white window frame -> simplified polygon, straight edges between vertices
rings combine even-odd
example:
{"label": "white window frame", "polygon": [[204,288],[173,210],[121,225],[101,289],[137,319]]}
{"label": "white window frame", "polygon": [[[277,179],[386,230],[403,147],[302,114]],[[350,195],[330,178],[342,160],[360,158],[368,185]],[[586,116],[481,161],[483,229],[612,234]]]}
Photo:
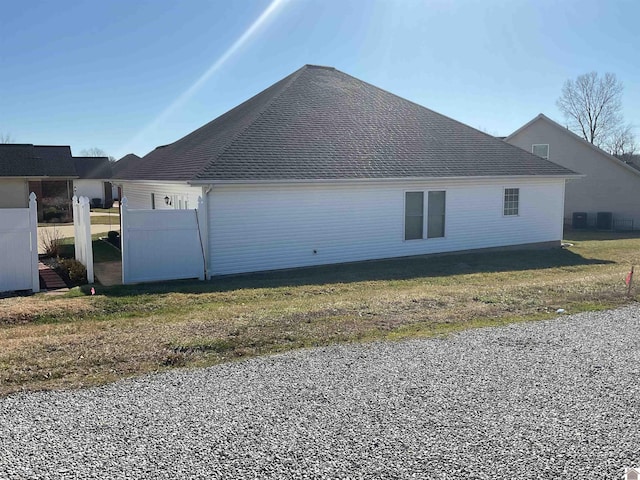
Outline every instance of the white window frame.
{"label": "white window frame", "polygon": [[[503,217],[509,217],[507,218],[516,217],[520,217],[520,187],[503,187],[502,194],[502,213]],[[517,209],[516,213],[506,213],[507,201],[506,194],[507,196],[507,190],[517,190],[517,198],[518,200],[517,205]]]}
{"label": "white window frame", "polygon": [[[532,154],[533,154],[540,157],[541,158],[549,160],[550,148],[549,144],[532,144]],[[547,148],[547,155],[545,156],[541,156],[534,153],[535,149],[535,147],[539,147],[541,146],[546,146]]]}
{"label": "white window frame", "polygon": [[[403,242],[428,241],[436,241],[445,239],[447,236],[448,225],[447,218],[448,207],[447,209],[448,195],[448,191],[445,189],[440,189],[435,188],[431,189],[408,189],[403,191],[403,217],[402,236]],[[406,231],[406,193],[423,193],[423,215],[422,238],[414,239],[407,240],[405,235]],[[428,200],[429,192],[445,192],[445,203],[444,226],[444,235],[440,237],[428,237]]]}
{"label": "white window frame", "polygon": [[[426,191],[426,199],[427,206],[425,218],[426,218],[425,226],[426,232],[425,238],[429,240],[434,240],[444,238],[446,237],[447,225],[448,225],[447,218],[447,190],[434,190],[436,189]],[[429,194],[432,192],[444,192],[444,198],[443,233],[441,236],[433,237],[429,237]]]}
{"label": "white window frame", "polygon": [[[402,238],[404,242],[412,242],[416,241],[425,240],[426,237],[425,232],[425,202],[424,190],[420,190],[412,189],[403,191],[403,225]],[[422,222],[422,230],[420,238],[408,239],[406,237],[406,222],[407,214],[406,216],[407,202],[407,193],[422,193],[423,197]]]}

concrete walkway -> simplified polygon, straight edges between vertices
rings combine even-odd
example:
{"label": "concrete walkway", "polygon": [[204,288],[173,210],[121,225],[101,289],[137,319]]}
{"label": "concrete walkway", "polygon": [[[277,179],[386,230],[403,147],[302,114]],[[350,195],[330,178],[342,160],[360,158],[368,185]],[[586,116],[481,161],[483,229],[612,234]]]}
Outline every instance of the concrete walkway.
{"label": "concrete walkway", "polygon": [[94,263],[94,275],[96,279],[101,285],[105,286],[122,285],[122,263],[119,261],[115,261],[111,262]]}

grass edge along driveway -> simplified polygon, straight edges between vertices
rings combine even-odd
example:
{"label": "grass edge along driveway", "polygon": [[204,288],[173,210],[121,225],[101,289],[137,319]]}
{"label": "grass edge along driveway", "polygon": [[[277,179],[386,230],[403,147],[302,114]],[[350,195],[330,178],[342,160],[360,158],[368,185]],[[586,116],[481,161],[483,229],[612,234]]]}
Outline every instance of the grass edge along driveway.
{"label": "grass edge along driveway", "polygon": [[635,296],[627,297],[623,279],[632,264],[640,265],[640,236],[591,233],[570,234],[567,239],[575,245],[567,249],[498,252],[458,255],[417,257],[222,278],[207,282],[188,281],[104,288],[97,286],[97,296],[87,295],[88,288],[74,289],[65,297],[36,296],[0,300],[0,396],[17,391],[80,387],[101,384],[121,378],[178,367],[197,367],[293,349],[344,342],[403,339],[447,334],[464,329],[555,317],[558,307],[570,313],[610,308],[635,301]]}

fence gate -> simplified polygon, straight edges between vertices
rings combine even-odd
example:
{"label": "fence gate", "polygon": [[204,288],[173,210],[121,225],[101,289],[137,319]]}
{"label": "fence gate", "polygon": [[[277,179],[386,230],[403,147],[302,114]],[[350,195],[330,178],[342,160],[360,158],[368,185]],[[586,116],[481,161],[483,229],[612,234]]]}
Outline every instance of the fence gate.
{"label": "fence gate", "polygon": [[142,210],[128,209],[126,196],[121,202],[121,239],[123,284],[143,282],[197,278],[204,281],[206,265],[202,236],[204,230],[202,199],[198,200],[198,209],[156,210]]}
{"label": "fence gate", "polygon": [[74,195],[72,199],[74,228],[75,244],[75,258],[85,266],[87,271],[87,280],[89,284],[94,283],[93,253],[92,246],[91,230],[90,207],[90,202],[88,197],[78,197]]}
{"label": "fence gate", "polygon": [[18,208],[0,209],[0,292],[20,290],[31,290],[35,292],[39,292],[37,221],[36,195],[31,193],[29,197],[29,208]]}

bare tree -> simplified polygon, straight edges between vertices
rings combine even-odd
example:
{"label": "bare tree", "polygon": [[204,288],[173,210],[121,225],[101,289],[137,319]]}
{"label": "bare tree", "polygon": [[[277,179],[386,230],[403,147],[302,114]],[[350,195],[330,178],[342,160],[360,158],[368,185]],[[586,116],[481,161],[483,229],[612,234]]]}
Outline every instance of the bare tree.
{"label": "bare tree", "polygon": [[569,123],[569,128],[582,135],[584,139],[597,146],[606,148],[607,144],[612,142],[612,138],[621,128],[623,124],[621,99],[623,88],[622,84],[613,73],[607,73],[600,79],[595,71],[577,77],[575,81],[567,80],[562,89],[561,96],[557,101],[558,108],[563,112]]}
{"label": "bare tree", "polygon": [[8,134],[0,133],[0,144],[7,144],[14,143],[14,139],[12,138],[10,134]]}
{"label": "bare tree", "polygon": [[619,128],[613,133],[607,143],[606,148],[611,154],[624,161],[629,161],[633,158],[636,151],[638,151],[638,146],[632,132],[632,125],[628,125]]}
{"label": "bare tree", "polygon": [[86,157],[105,157],[108,155],[102,149],[95,147],[87,149],[85,149],[81,150],[80,155]]}

